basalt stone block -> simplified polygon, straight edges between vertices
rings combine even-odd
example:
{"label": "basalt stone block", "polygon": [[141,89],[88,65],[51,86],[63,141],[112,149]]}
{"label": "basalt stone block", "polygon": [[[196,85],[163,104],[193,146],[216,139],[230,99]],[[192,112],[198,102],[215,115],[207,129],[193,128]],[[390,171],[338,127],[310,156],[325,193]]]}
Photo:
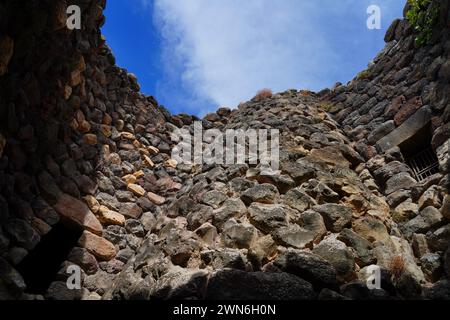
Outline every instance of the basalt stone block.
{"label": "basalt stone block", "polygon": [[62,194],[59,198],[57,202],[54,206],[54,209],[65,219],[84,229],[88,230],[96,234],[102,234],[102,227],[100,223],[96,217],[85,203],[71,196],[66,194]]}
{"label": "basalt stone block", "polygon": [[374,144],[382,138],[389,134],[390,133],[396,128],[395,124],[393,120],[391,120],[384,123],[376,129],[369,135],[367,139],[370,144]]}
{"label": "basalt stone block", "polygon": [[377,148],[383,152],[388,150],[398,145],[412,137],[421,129],[427,125],[431,120],[431,109],[427,106],[425,106],[420,109],[413,115],[409,118],[399,127],[385,136],[380,139],[376,144]]}
{"label": "basalt stone block", "polygon": [[[309,300],[314,299],[316,295],[311,284],[293,275],[286,273],[270,273],[256,272],[252,273],[236,270],[222,270],[212,275],[209,281],[206,293],[207,299],[218,300],[226,300],[230,299],[235,300]],[[238,286],[234,285],[237,283],[241,284]]]}
{"label": "basalt stone block", "polygon": [[19,219],[9,219],[3,227],[5,231],[9,234],[11,238],[14,242],[28,250],[33,250],[40,240],[40,237],[36,230],[32,228],[30,224],[23,220]]}

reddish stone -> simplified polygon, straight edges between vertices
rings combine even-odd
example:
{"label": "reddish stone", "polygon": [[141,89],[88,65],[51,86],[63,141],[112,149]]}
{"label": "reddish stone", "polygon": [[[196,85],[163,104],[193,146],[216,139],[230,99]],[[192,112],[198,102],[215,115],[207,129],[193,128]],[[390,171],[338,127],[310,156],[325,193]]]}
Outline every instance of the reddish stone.
{"label": "reddish stone", "polygon": [[61,216],[76,224],[84,229],[86,229],[96,234],[102,234],[102,227],[99,221],[96,217],[91,211],[86,204],[75,198],[71,196],[66,194],[62,194],[59,198],[54,208]]}
{"label": "reddish stone", "polygon": [[396,126],[399,126],[412,115],[423,105],[420,97],[415,97],[406,102],[395,115],[394,120]]}

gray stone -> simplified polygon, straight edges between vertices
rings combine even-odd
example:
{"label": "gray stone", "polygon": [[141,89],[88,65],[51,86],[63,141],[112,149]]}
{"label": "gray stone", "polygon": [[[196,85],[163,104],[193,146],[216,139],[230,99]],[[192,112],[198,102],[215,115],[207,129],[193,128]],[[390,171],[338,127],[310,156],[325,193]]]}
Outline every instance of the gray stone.
{"label": "gray stone", "polygon": [[430,300],[450,300],[450,280],[446,279],[439,281],[435,283],[430,287],[424,289],[424,298]]}
{"label": "gray stone", "polygon": [[300,188],[303,191],[317,201],[315,202],[322,203],[326,202],[330,203],[334,203],[338,202],[340,198],[339,194],[335,192],[325,184],[314,179],[312,179],[307,182],[303,183]]}
{"label": "gray stone", "polygon": [[161,278],[151,291],[150,299],[197,299],[202,298],[202,293],[206,288],[208,272],[201,270],[189,270],[178,267],[173,267]]}
{"label": "gray stone", "polygon": [[22,277],[7,261],[0,257],[0,278],[7,288],[10,293],[18,297],[25,291],[26,285]]}
{"label": "gray stone", "polygon": [[188,214],[186,218],[188,223],[188,230],[192,231],[198,228],[202,225],[213,218],[213,210],[210,206],[204,205],[199,204],[194,207],[191,213]]}
{"label": "gray stone", "polygon": [[49,300],[71,301],[76,300],[81,300],[85,296],[87,296],[89,292],[85,288],[72,290],[68,288],[66,282],[58,281],[54,281],[56,282],[52,282],[45,295],[45,298]]}
{"label": "gray stone", "polygon": [[146,232],[152,231],[156,224],[156,219],[153,213],[149,212],[144,212],[141,217],[140,220]]}
{"label": "gray stone", "polygon": [[382,138],[386,136],[396,128],[395,124],[393,120],[389,120],[381,125],[371,133],[369,135],[367,139],[370,144],[374,144]]}
{"label": "gray stone", "polygon": [[436,282],[440,277],[442,273],[442,263],[440,255],[436,253],[429,253],[424,255],[423,255],[420,260],[422,270],[424,274],[428,281],[432,282]]}
{"label": "gray stone", "polygon": [[129,219],[125,221],[125,229],[130,233],[135,235],[139,237],[144,237],[146,233],[142,224],[139,220],[131,219]]}
{"label": "gray stone", "polygon": [[426,235],[429,247],[434,251],[443,251],[447,250],[448,247],[450,242],[450,224],[446,224],[448,225],[443,226],[432,232],[428,232]]}
{"label": "gray stone", "polygon": [[221,236],[222,241],[225,246],[231,248],[237,248],[239,249],[246,248],[248,249],[257,238],[257,229],[250,224],[242,223],[238,223],[235,219],[231,219],[225,223]]}
{"label": "gray stone", "polygon": [[293,274],[311,283],[316,288],[330,287],[332,288],[337,286],[338,282],[336,276],[336,272],[332,265],[324,259],[317,255],[308,251],[288,249],[280,255],[277,258],[273,263],[274,266],[282,271]]}
{"label": "gray stone", "polygon": [[93,255],[89,253],[86,249],[82,248],[76,248],[73,248],[67,259],[69,261],[81,267],[86,274],[90,275],[96,273],[98,269],[98,265],[97,261]]}
{"label": "gray stone", "polygon": [[426,237],[424,234],[413,234],[412,239],[412,245],[413,251],[416,257],[420,259],[425,254],[429,253],[429,250]]}
{"label": "gray stone", "polygon": [[281,227],[285,227],[288,225],[287,218],[287,213],[285,208],[281,205],[253,203],[248,209],[250,221],[254,225],[260,230],[265,233],[270,233]]}
{"label": "gray stone", "polygon": [[224,193],[214,190],[213,190],[206,192],[203,196],[202,201],[203,203],[212,207],[215,209],[219,208],[222,203],[228,198]]}
{"label": "gray stone", "polygon": [[403,124],[393,131],[379,140],[377,143],[377,147],[383,152],[388,150],[399,145],[403,142],[414,136],[418,131],[428,124],[431,119],[431,109],[427,106],[425,106],[420,109],[412,116],[403,123]]}
{"label": "gray stone", "polygon": [[406,223],[403,227],[404,232],[408,235],[412,235],[414,233],[427,233],[430,229],[438,227],[442,222],[443,218],[439,210],[435,208],[430,206],[422,210],[419,215],[410,221]]}
{"label": "gray stone", "polygon": [[390,162],[384,166],[378,169],[374,172],[375,177],[380,181],[384,183],[385,182],[395,175],[404,172],[411,172],[410,168],[405,164],[398,161],[393,161],[391,162]]}
{"label": "gray stone", "polygon": [[[286,273],[276,273],[246,272],[235,270],[223,270],[212,275],[209,281],[206,293],[207,299],[216,300],[312,300],[316,297],[311,284],[293,275]],[[238,286],[234,285],[237,283],[241,284]]]}
{"label": "gray stone", "polygon": [[22,246],[28,250],[32,250],[40,241],[40,237],[36,230],[33,229],[26,221],[19,219],[9,219],[4,227],[5,231],[10,235],[13,241]]}
{"label": "gray stone", "polygon": [[283,246],[296,248],[297,249],[303,249],[307,247],[311,248],[317,234],[314,232],[301,227],[297,225],[292,225],[287,227],[280,227],[274,230],[272,234],[277,243]]}
{"label": "gray stone", "polygon": [[222,207],[218,209],[213,211],[213,225],[220,230],[227,221],[232,218],[239,218],[246,214],[247,209],[244,203],[239,199],[229,199],[224,202]]}
{"label": "gray stone", "polygon": [[354,277],[355,267],[355,261],[352,253],[346,245],[342,242],[337,239],[336,235],[331,235],[323,240],[321,243],[314,247],[313,252],[329,262],[333,266],[337,273],[340,278],[344,279],[349,279]]}
{"label": "gray stone", "polygon": [[446,195],[444,198],[443,203],[441,210],[441,214],[448,220],[450,220],[450,195]]}
{"label": "gray stone", "polygon": [[357,263],[360,267],[364,267],[374,263],[375,260],[371,253],[372,245],[369,241],[360,236],[350,229],[345,229],[339,234],[337,239],[343,242],[349,247],[353,248],[355,253],[355,259]]}
{"label": "gray stone", "polygon": [[281,194],[283,194],[295,187],[295,183],[290,176],[286,175],[268,174],[261,174],[261,175],[257,177],[258,182],[262,184],[265,183],[271,184],[277,187],[277,188]]}
{"label": "gray stone", "polygon": [[388,179],[386,183],[385,194],[388,195],[396,191],[403,189],[409,189],[414,186],[417,182],[414,178],[412,178],[410,174],[406,172],[402,172],[400,173],[395,175]]}
{"label": "gray stone", "polygon": [[247,206],[254,202],[270,204],[274,203],[274,202],[279,195],[279,193],[276,187],[270,184],[259,184],[247,190],[240,196],[242,200]]}
{"label": "gray stone", "polygon": [[349,224],[351,220],[352,216],[352,210],[348,207],[342,205],[332,204],[323,204],[325,205],[314,206],[313,210],[321,214],[324,220],[325,225],[327,229],[333,232],[339,232]]}
{"label": "gray stone", "polygon": [[[128,203],[121,203],[118,212],[125,216],[129,218],[135,219],[139,219],[141,216],[143,212],[142,208],[137,204],[135,203],[130,203],[126,202]],[[115,210],[111,208],[110,206],[110,209]],[[116,205],[115,203],[114,206]]]}
{"label": "gray stone", "polygon": [[282,165],[282,171],[290,175],[291,177],[298,185],[303,183],[315,177],[316,171],[312,166],[308,166],[307,164],[295,162],[296,163],[290,162],[287,163]]}
{"label": "gray stone", "polygon": [[445,252],[443,256],[444,264],[444,270],[448,278],[449,276],[450,278],[450,244],[448,248]]}
{"label": "gray stone", "polygon": [[284,197],[283,198],[283,202],[293,208],[301,212],[302,212],[308,209],[317,204],[316,201],[307,194],[300,188],[295,188],[286,193]]}
{"label": "gray stone", "polygon": [[204,263],[211,266],[213,269],[218,270],[227,268],[230,269],[242,270],[245,271],[246,269],[246,261],[244,257],[240,251],[233,249],[224,249],[222,250],[202,252],[201,257]]}

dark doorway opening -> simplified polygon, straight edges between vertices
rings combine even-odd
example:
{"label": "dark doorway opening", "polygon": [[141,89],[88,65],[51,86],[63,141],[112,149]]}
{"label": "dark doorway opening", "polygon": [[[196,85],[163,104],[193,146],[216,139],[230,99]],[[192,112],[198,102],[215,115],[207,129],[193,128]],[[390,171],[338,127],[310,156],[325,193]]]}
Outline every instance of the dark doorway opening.
{"label": "dark doorway opening", "polygon": [[436,155],[431,146],[432,137],[431,126],[431,122],[420,130],[412,137],[404,142],[399,146],[407,164],[412,170],[417,181],[421,181],[434,174],[439,172],[439,163]]}
{"label": "dark doorway opening", "polygon": [[67,226],[60,222],[54,226],[49,233],[42,237],[41,241],[16,268],[18,272],[22,275],[27,286],[27,293],[36,294],[44,294],[47,290],[52,282],[55,281],[62,264],[67,258],[72,249],[76,246],[81,235],[81,231]]}

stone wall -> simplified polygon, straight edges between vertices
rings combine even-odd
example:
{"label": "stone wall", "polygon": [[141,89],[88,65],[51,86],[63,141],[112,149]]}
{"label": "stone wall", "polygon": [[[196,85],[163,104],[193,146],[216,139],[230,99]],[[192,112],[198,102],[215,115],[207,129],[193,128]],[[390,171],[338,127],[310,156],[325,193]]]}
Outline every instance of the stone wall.
{"label": "stone wall", "polygon": [[[126,181],[147,183],[155,193],[162,188],[156,181],[171,181],[164,169],[169,150],[166,123],[171,116],[153,98],[142,95],[135,76],[116,66],[114,58],[101,35],[100,28],[104,22],[104,0],[78,0],[69,2],[82,8],[82,29],[70,31],[66,26],[66,9],[69,4],[64,1],[21,1],[7,0],[0,3],[0,277],[0,297],[21,297],[26,288],[24,281],[14,268],[20,264],[60,222],[67,227],[84,233],[65,264],[76,263],[83,266],[86,273],[91,274],[102,268],[119,268],[127,256],[128,245],[114,247],[106,238],[117,236],[114,231],[125,226],[128,231],[139,217],[152,209],[154,205],[137,184],[126,185],[120,178],[127,175]],[[140,239],[127,231],[132,248],[138,246]],[[49,290],[49,295],[56,291],[60,283],[55,282]],[[104,262],[114,258],[118,253],[121,258],[108,265]],[[40,275],[36,266],[36,278]]]}
{"label": "stone wall", "polygon": [[[395,21],[386,36],[387,44],[368,69],[348,84],[318,93],[293,90],[241,104],[236,110],[222,108],[201,120],[204,129],[251,128],[279,129],[281,133],[281,171],[266,175],[259,165],[194,165],[178,164],[170,159],[172,130],[180,126],[192,130],[195,117],[185,114],[171,115],[153,98],[140,94],[136,77],[115,65],[114,57],[100,34],[105,0],[79,0],[70,2],[82,8],[82,30],[69,31],[65,26],[67,1],[27,1],[26,5],[6,0],[0,7],[0,299],[163,299],[167,298],[334,299],[449,298],[450,235],[448,186],[449,92],[449,0],[442,1],[440,23],[436,30],[433,46],[416,47],[412,29],[405,20]],[[430,144],[440,160],[440,171],[422,181],[417,181],[404,156],[405,140],[419,136],[430,136]],[[382,289],[369,291],[365,284],[367,267],[377,264],[382,270]],[[72,264],[82,268],[82,289],[70,291],[66,284],[67,270]],[[53,277],[43,284],[33,282],[50,268],[46,260],[58,263]]]}

